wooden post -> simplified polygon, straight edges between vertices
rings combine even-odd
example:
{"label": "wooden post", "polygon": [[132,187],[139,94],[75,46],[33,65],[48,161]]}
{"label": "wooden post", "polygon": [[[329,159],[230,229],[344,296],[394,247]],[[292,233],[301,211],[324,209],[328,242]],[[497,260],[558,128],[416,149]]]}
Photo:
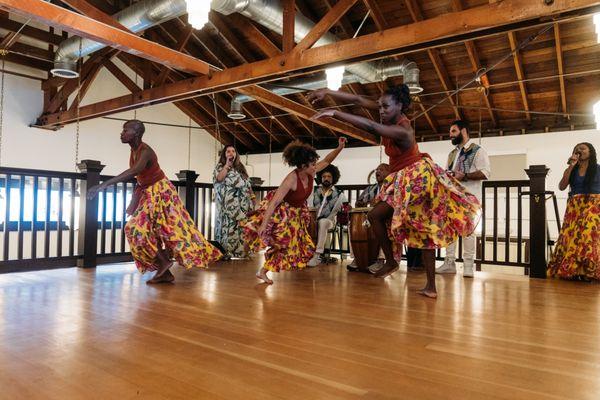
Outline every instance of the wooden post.
{"label": "wooden post", "polygon": [[288,53],[292,51],[295,45],[295,0],[283,0],[283,34],[282,47],[283,53]]}
{"label": "wooden post", "polygon": [[199,175],[195,171],[191,170],[181,170],[176,175],[180,182],[185,182],[185,186],[180,188],[180,196],[183,202],[186,209],[193,219],[195,215],[196,201],[195,182]]}
{"label": "wooden post", "polygon": [[78,246],[80,252],[83,252],[83,258],[77,259],[77,266],[85,268],[93,268],[97,266],[97,246],[98,224],[98,196],[91,200],[87,199],[87,189],[100,183],[100,173],[105,166],[98,161],[94,160],[82,160],[77,166],[80,171],[86,175],[86,179],[81,182],[80,195],[81,193],[80,204]]}
{"label": "wooden post", "polygon": [[546,272],[547,262],[546,258],[547,238],[547,228],[545,198],[545,182],[547,174],[549,170],[545,165],[533,165],[525,170],[530,179],[530,229],[529,233],[530,239],[530,277],[546,279]]}

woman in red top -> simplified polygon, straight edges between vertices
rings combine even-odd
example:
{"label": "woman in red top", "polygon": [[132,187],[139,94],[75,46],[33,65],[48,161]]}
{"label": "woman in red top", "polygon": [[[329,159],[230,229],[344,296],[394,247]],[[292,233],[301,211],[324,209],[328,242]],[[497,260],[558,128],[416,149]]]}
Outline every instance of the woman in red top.
{"label": "woman in red top", "polygon": [[131,146],[130,168],[119,175],[89,189],[88,198],[94,198],[98,192],[110,187],[115,183],[128,181],[135,177],[138,182],[127,212],[131,217],[126,224],[125,231],[133,258],[138,269],[143,273],[147,271],[156,271],[155,276],[146,283],[172,282],[174,277],[169,270],[173,264],[171,257],[186,268],[196,267],[205,268],[211,262],[220,259],[221,253],[205,239],[197,229],[176,191],[159,166],[156,154],[142,139],[145,129],[143,123],[137,120],[131,120],[124,123],[120,141]]}
{"label": "woman in red top", "polygon": [[[323,110],[315,114],[312,118],[336,117],[359,128],[380,136],[386,153],[390,159],[390,174],[385,180],[379,196],[381,200],[369,214],[369,218],[386,258],[386,263],[375,275],[379,277],[385,277],[398,270],[398,261],[402,254],[402,244],[406,243],[409,247],[423,249],[422,257],[427,274],[427,285],[418,293],[428,297],[437,298],[435,283],[435,249],[448,246],[460,236],[466,236],[474,230],[480,214],[480,206],[478,200],[440,167],[433,163],[429,156],[420,152],[409,119],[404,115],[410,104],[410,93],[406,84],[386,90],[377,102],[361,96],[325,89],[314,92],[309,95],[309,100],[313,103],[321,100],[328,95],[344,102],[349,102],[368,108],[380,110],[381,123],[358,116],[332,109]],[[393,247],[390,235],[394,243]]]}
{"label": "woman in red top", "polygon": [[310,215],[305,201],[312,193],[315,174],[329,165],[345,147],[346,138],[340,138],[338,147],[332,151],[322,160],[317,162],[319,157],[314,148],[299,141],[295,141],[287,145],[283,152],[284,162],[296,168],[287,175],[277,190],[269,193],[261,203],[258,209],[243,223],[245,238],[251,250],[256,251],[267,247],[264,266],[256,274],[257,278],[268,284],[274,283],[267,275],[268,271],[278,272],[282,270],[304,269],[314,253],[315,246],[308,232],[308,224],[310,220]]}

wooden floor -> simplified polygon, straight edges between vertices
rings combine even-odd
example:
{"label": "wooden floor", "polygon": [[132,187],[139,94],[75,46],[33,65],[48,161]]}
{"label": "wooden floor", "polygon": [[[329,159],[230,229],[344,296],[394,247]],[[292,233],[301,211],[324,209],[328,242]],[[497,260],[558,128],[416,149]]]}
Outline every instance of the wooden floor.
{"label": "wooden floor", "polygon": [[140,276],[131,264],[98,267],[97,271],[72,269],[0,275],[0,399],[279,399],[600,399],[600,285],[534,280],[525,277],[483,273],[468,281],[459,276],[438,276],[438,301],[418,297],[414,292],[424,284],[424,274],[400,272],[384,280],[347,272],[338,265],[276,275],[274,286],[258,285],[254,277],[258,260],[219,263],[207,271],[176,269],[176,285],[146,286],[147,276]]}

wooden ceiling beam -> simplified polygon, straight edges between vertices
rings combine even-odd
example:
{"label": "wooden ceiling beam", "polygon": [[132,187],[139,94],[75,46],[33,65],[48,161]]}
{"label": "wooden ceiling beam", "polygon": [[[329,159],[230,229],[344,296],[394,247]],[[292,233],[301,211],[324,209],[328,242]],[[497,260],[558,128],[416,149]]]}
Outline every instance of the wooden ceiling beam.
{"label": "wooden ceiling beam", "polygon": [[282,49],[283,53],[289,53],[294,49],[295,45],[295,0],[283,0],[283,16],[282,45]]}
{"label": "wooden ceiling beam", "polygon": [[[150,103],[157,104],[269,81],[285,76],[289,76],[316,71],[341,62],[349,63],[368,60],[415,51],[471,39],[493,35],[519,27],[536,26],[551,18],[564,21],[593,13],[600,2],[596,0],[555,0],[552,5],[526,0],[504,0],[500,2],[489,3],[458,12],[445,14],[415,23],[388,29],[384,31],[306,50],[299,56],[283,55],[215,72],[210,76],[203,76],[191,78],[144,91],[135,96],[124,96],[92,104],[81,108],[81,118],[88,119],[138,108]],[[46,116],[38,122],[43,126],[59,125],[74,122],[75,116],[66,111]],[[1,5],[8,0],[0,0]]]}
{"label": "wooden ceiling beam", "polygon": [[[486,105],[491,120],[494,127],[498,126],[498,120],[493,110],[494,106],[489,94],[489,90],[490,82],[487,74],[481,75],[481,85],[487,90],[486,94],[483,90],[481,93],[482,98]],[[475,45],[474,41],[465,41],[466,48],[474,73],[478,73],[482,67]],[[463,10],[463,8],[461,0],[452,0],[452,5],[453,11],[457,12]]]}
{"label": "wooden ceiling beam", "polygon": [[340,0],[335,5],[310,31],[295,47],[293,52],[302,52],[310,48],[326,33],[336,24],[339,20],[358,0]]}
{"label": "wooden ceiling beam", "polygon": [[255,44],[266,57],[274,57],[282,54],[281,50],[266,36],[256,26],[252,21],[240,14],[235,13],[228,16],[236,25],[245,36],[247,40]]}
{"label": "wooden ceiling beam", "polygon": [[62,36],[54,34],[51,32],[29,26],[23,27],[22,23],[14,21],[5,16],[0,18],[0,28],[7,30],[14,33],[18,32],[20,29],[20,35],[23,36],[38,40],[42,42],[49,43],[55,45],[61,44],[60,43],[65,40]]}
{"label": "wooden ceiling beam", "polygon": [[524,80],[525,78],[523,66],[520,53],[516,51],[518,44],[515,32],[511,31],[508,35],[511,51],[513,51],[513,58],[516,74],[519,81],[519,86],[524,110],[527,111],[526,116],[527,121],[531,122],[531,116],[528,111],[530,110],[528,98],[527,89]]}
{"label": "wooden ceiling beam", "polygon": [[364,0],[365,5],[370,11],[371,16],[378,30],[381,31],[387,29],[387,23],[383,14],[380,10],[375,0]]}
{"label": "wooden ceiling beam", "polygon": [[127,28],[121,24],[111,16],[105,13],[94,6],[85,0],[61,0],[61,2],[68,5],[72,8],[80,13],[89,17],[95,20],[124,31],[129,33],[133,33]]}
{"label": "wooden ceiling beam", "polygon": [[[383,14],[379,9],[376,3],[372,0],[365,0],[365,2],[370,11],[378,29],[387,29],[387,23]],[[415,22],[424,20],[419,7],[410,0],[406,0],[406,5],[411,17]],[[421,105],[422,112],[424,112],[424,116],[430,126],[435,133],[439,130],[437,125],[431,116],[430,112],[428,111]],[[431,60],[433,55],[429,54],[429,50],[428,49],[428,54]],[[379,89],[383,92],[382,88]],[[438,77],[440,76],[438,72]]]}
{"label": "wooden ceiling beam", "polygon": [[76,35],[94,40],[123,51],[131,53],[137,56],[192,73],[205,75],[209,73],[209,65],[202,61],[139,37],[133,34],[95,20],[91,18],[41,0],[0,0],[0,6],[6,10],[47,25],[57,27]]}
{"label": "wooden ceiling beam", "polygon": [[[177,43],[176,42],[175,50],[180,52],[184,51],[185,47],[187,44],[193,32],[194,28],[189,26],[182,31]],[[167,66],[163,66],[161,71],[157,79],[155,86],[161,86],[165,83],[170,70]]]}
{"label": "wooden ceiling beam", "polygon": [[567,114],[568,112],[565,81],[564,76],[564,65],[560,27],[559,23],[554,23],[554,32],[556,52],[558,69],[559,77],[560,90],[561,94],[561,108],[563,113]]}
{"label": "wooden ceiling beam", "polygon": [[[454,88],[450,80],[449,75],[442,59],[438,49],[428,49],[427,52],[429,58],[433,65],[442,86],[445,91],[450,91]],[[405,0],[406,6],[414,22],[425,21],[419,7],[415,0]],[[452,104],[456,119],[463,119],[461,114],[453,97],[449,96],[446,98]]]}

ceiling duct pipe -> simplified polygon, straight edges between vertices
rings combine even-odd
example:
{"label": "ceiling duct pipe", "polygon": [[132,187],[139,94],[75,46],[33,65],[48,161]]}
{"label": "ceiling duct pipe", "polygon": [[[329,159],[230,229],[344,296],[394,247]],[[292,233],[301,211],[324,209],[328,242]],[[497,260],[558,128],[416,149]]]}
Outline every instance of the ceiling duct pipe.
{"label": "ceiling duct pipe", "polygon": [[[363,83],[370,83],[384,80],[393,76],[404,76],[404,82],[409,86],[411,93],[416,94],[424,91],[419,84],[419,69],[415,63],[405,60],[391,61],[386,63],[368,62],[359,63],[346,66],[346,72],[349,77],[344,76],[344,83],[358,82]],[[283,34],[283,8],[280,0],[212,0],[211,6],[213,10],[228,15],[236,12],[279,34]],[[300,42],[312,29],[316,24],[300,13],[296,12],[294,32],[296,42]],[[316,89],[326,87],[324,77],[317,85],[312,77],[307,80],[295,80],[288,82],[288,86],[300,87],[304,89],[297,91]],[[340,40],[334,35],[327,32],[315,43],[315,47],[334,43]],[[295,92],[283,89],[279,90],[274,91],[279,94],[289,94]],[[240,97],[239,106],[248,99]],[[231,113],[240,117],[243,113]],[[233,102],[231,107],[238,108]]]}
{"label": "ceiling duct pipe", "polygon": [[[280,0],[212,0],[211,6],[213,10],[221,13],[227,15],[237,12],[265,27],[279,34],[283,34],[283,8]],[[381,80],[380,70],[373,63],[365,62],[346,66],[346,71],[355,75],[359,78],[361,83],[366,83],[375,82]],[[300,42],[312,29],[315,25],[313,22],[300,13],[296,11],[294,33],[296,42]],[[327,32],[315,43],[314,47],[335,43],[339,40],[335,35]],[[418,93],[423,89],[415,85],[411,90],[412,93]]]}
{"label": "ceiling duct pipe", "polygon": [[[418,93],[422,91],[419,85],[419,70],[414,62],[405,59],[400,62],[380,63],[377,67],[378,81],[383,81],[391,77],[400,76],[404,76],[404,83],[411,88],[417,87],[421,90],[415,91],[411,90],[412,93]],[[320,89],[327,87],[327,80],[323,73],[309,78],[304,77],[278,83],[268,83],[261,85],[276,94],[283,96],[291,94]],[[243,113],[242,104],[256,100],[250,96],[239,94],[232,98],[228,117],[232,119],[243,119],[247,116]],[[361,82],[359,77],[350,73],[346,73],[343,78],[342,85]]]}
{"label": "ceiling duct pipe", "polygon": [[[125,9],[113,15],[114,19],[134,33],[138,33],[172,19],[186,14],[186,0],[142,0]],[[55,54],[54,67],[50,72],[55,76],[66,78],[78,78],[77,65],[77,60],[107,46],[106,45],[89,39],[73,36],[60,44]]]}

